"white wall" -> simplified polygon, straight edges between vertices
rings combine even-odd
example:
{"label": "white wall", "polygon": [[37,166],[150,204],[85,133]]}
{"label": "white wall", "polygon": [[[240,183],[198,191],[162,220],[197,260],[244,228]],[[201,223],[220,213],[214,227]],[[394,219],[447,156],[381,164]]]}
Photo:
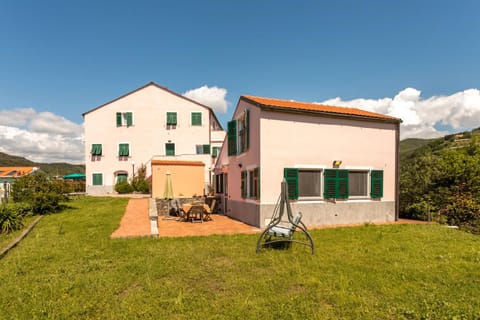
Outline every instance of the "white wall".
{"label": "white wall", "polygon": [[[143,88],[105,105],[84,115],[87,188],[87,193],[94,193],[97,188],[99,193],[112,192],[115,181],[114,171],[121,170],[128,172],[130,178],[132,171],[132,161],[135,162],[135,170],[142,164],[148,164],[154,155],[165,156],[165,143],[175,143],[175,155],[198,158],[196,144],[210,144],[210,110],[204,107],[164,90],[151,83]],[[133,112],[133,126],[116,127],[116,112]],[[130,157],[125,161],[120,161],[118,155],[118,143],[130,143]],[[177,112],[177,124],[176,129],[166,130],[166,112]],[[102,156],[100,161],[91,161],[90,153],[92,144],[102,144]],[[92,173],[103,173],[104,187],[92,188]],[[202,112],[202,126],[191,126],[191,112]],[[208,177],[208,169],[211,165],[211,156],[199,156],[206,159],[206,176]]]}

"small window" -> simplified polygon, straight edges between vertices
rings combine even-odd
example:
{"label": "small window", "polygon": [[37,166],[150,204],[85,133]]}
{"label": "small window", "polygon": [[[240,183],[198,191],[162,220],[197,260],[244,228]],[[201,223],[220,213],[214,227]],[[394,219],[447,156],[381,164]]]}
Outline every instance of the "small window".
{"label": "small window", "polygon": [[246,171],[242,171],[241,174],[241,196],[242,198],[246,198],[247,196],[247,182],[248,172]]}
{"label": "small window", "polygon": [[121,173],[117,174],[116,184],[117,183],[121,183],[119,182],[127,181],[128,179],[128,174],[126,173]]}
{"label": "small window", "polygon": [[219,147],[212,147],[212,157],[214,157],[214,158],[218,156],[219,153],[221,148]]}
{"label": "small window", "polygon": [[367,197],[368,195],[368,171],[364,171],[350,170],[349,173],[348,177],[349,189],[349,196],[352,197]]}
{"label": "small window", "polygon": [[123,143],[119,144],[119,154],[118,152],[119,157],[128,157],[130,155],[129,152],[129,144],[127,143]]}
{"label": "small window", "polygon": [[166,143],[165,145],[166,155],[169,156],[175,156],[175,144],[173,143]]}
{"label": "small window", "polygon": [[191,115],[191,125],[194,126],[201,126],[202,124],[202,113],[200,112],[192,112]]}
{"label": "small window", "polygon": [[217,194],[223,194],[224,192],[224,174],[218,174],[216,175],[215,176],[215,190]]}
{"label": "small window", "polygon": [[102,154],[102,144],[92,144],[91,155],[94,156],[101,156]]}
{"label": "small window", "polygon": [[205,144],[203,145],[196,145],[196,153],[199,154],[210,154],[210,146],[209,144]]}
{"label": "small window", "polygon": [[298,197],[321,197],[321,170],[309,170],[299,169],[298,174]]}
{"label": "small window", "polygon": [[103,174],[101,173],[93,173],[92,176],[93,183],[91,183],[95,186],[96,185],[103,185]]}
{"label": "small window", "polygon": [[255,199],[259,199],[260,197],[260,185],[259,168],[255,168],[254,170],[249,171],[248,177],[249,179],[249,197]]}
{"label": "small window", "polygon": [[167,128],[168,130],[173,129],[175,129],[177,124],[177,113],[175,112],[167,112],[166,122]]}
{"label": "small window", "polygon": [[116,124],[118,127],[121,126],[132,126],[133,124],[133,113],[131,112],[117,112],[116,115]]}

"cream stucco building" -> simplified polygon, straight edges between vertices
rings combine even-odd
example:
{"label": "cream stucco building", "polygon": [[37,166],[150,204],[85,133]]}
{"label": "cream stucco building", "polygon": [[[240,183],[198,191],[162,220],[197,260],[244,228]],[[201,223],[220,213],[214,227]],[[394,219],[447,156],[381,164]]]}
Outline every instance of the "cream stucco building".
{"label": "cream stucco building", "polygon": [[[132,178],[140,165],[146,165],[148,178],[152,178],[152,162],[165,164],[169,162],[187,164],[191,162],[195,168],[199,162],[203,163],[203,192],[207,192],[210,185],[212,168],[225,136],[225,133],[211,108],[171,91],[152,82],[144,86],[102,105],[83,114],[84,120],[86,167],[86,194],[114,194],[114,186],[119,180]],[[167,171],[156,165],[156,174],[163,175]],[[177,194],[183,191],[176,189]]]}
{"label": "cream stucco building", "polygon": [[227,136],[215,168],[216,194],[222,199],[221,207],[225,214],[253,225],[263,227],[268,223],[279,195],[281,180],[286,179],[293,210],[303,212],[303,222],[309,225],[326,225],[394,221],[398,218],[398,165],[399,127],[401,120],[393,117],[352,108],[335,107],[316,104],[248,96],[241,96],[232,119],[228,124]]}

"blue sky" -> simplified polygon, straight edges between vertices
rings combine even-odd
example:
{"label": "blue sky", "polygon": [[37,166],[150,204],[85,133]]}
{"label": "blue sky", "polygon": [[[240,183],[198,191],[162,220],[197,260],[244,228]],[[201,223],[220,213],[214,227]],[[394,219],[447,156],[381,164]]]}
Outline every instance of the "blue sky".
{"label": "blue sky", "polygon": [[[480,1],[277,1],[124,1],[66,1],[6,0],[0,2],[0,143],[0,151],[46,160],[59,160],[62,154],[39,156],[33,145],[43,138],[35,134],[61,134],[74,141],[82,121],[82,113],[153,81],[181,94],[203,87],[203,96],[218,94],[209,90],[215,87],[223,89],[223,96],[209,97],[228,104],[227,112],[216,112],[223,125],[230,117],[240,95],[245,94],[303,101],[336,103],[404,117],[404,136],[428,137],[479,126],[472,119],[480,119],[480,44],[478,40],[480,33]],[[22,148],[10,149],[7,139],[20,134],[32,143]],[[63,128],[53,128],[53,122]],[[63,132],[71,127],[71,133]]]}

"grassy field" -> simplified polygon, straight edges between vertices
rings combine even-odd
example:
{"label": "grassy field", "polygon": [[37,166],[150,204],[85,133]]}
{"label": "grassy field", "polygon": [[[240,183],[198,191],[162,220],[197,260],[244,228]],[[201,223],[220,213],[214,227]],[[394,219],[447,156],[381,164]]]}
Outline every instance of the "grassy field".
{"label": "grassy field", "polygon": [[364,226],[311,231],[318,251],[312,256],[304,246],[293,247],[289,250],[268,250],[260,254],[255,253],[256,235],[211,236],[207,237],[110,239],[110,234],[118,227],[127,199],[86,197],[70,204],[71,208],[62,213],[44,217],[22,243],[0,260],[0,319],[284,319],[474,319],[480,316],[480,237],[436,225]]}

